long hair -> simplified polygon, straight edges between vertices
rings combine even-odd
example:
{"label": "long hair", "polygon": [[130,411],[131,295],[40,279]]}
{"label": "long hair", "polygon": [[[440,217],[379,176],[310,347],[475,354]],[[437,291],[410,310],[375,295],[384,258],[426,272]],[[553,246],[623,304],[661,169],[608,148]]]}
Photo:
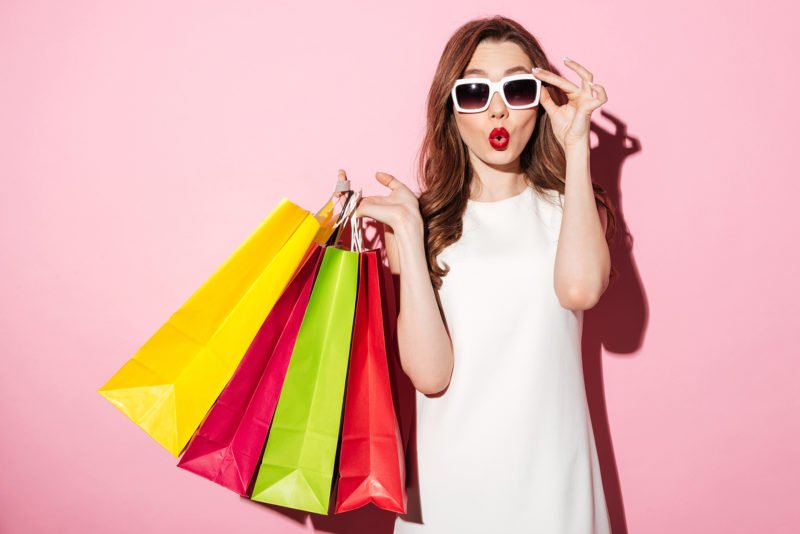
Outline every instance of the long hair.
{"label": "long hair", "polygon": [[[467,22],[455,32],[447,43],[440,59],[427,98],[427,126],[419,152],[417,179],[420,187],[419,206],[424,225],[426,253],[431,282],[437,290],[441,288],[443,278],[450,270],[441,268],[436,259],[440,252],[460,238],[462,233],[462,217],[465,211],[473,175],[466,146],[461,139],[455,120],[451,92],[454,82],[461,77],[479,43],[484,40],[515,42],[526,52],[533,64],[559,74],[547,58],[536,38],[516,21],[497,15]],[[538,106],[535,130],[520,156],[520,164],[529,183],[538,191],[555,190],[563,194],[565,189],[566,159],[564,152],[554,135],[550,121],[543,107]],[[596,202],[606,208],[608,214],[607,241],[612,240],[616,231],[616,217],[607,194],[601,186],[592,183]],[[568,101],[565,92],[549,84],[548,89],[553,100],[560,106]],[[616,271],[612,268],[611,281],[617,277]]]}

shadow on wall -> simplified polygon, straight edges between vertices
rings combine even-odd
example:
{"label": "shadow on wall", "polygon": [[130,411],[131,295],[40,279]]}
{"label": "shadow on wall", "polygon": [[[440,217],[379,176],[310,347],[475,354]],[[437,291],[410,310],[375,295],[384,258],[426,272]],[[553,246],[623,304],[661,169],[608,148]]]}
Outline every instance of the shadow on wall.
{"label": "shadow on wall", "polygon": [[[599,140],[590,155],[592,179],[606,190],[617,214],[617,233],[611,245],[611,261],[619,274],[617,280],[611,284],[598,304],[584,314],[582,353],[587,396],[602,473],[604,489],[613,533],[628,534],[620,481],[614,453],[603,385],[601,348],[618,355],[635,353],[641,345],[646,329],[648,312],[645,292],[633,256],[633,239],[625,221],[620,184],[623,164],[627,157],[641,151],[640,142],[627,134],[627,125],[601,108],[600,114],[614,126],[613,131],[607,130],[592,122],[591,129]],[[396,310],[387,317],[387,346],[389,350],[396,405],[406,448],[408,499],[407,519],[422,523],[417,480],[416,446],[413,432],[415,417],[415,389],[400,367],[395,334],[398,303],[399,277],[392,275],[387,268],[384,273],[390,309]],[[311,523],[316,531],[346,534],[392,534],[397,514],[370,505],[348,512],[325,516],[258,502],[242,497],[249,505],[269,508],[301,524]],[[384,248],[381,224],[369,219],[363,219],[364,227],[363,249]],[[343,231],[342,246],[349,247],[349,231]],[[388,266],[384,252],[384,264]]]}
{"label": "shadow on wall", "polygon": [[617,214],[617,233],[611,244],[611,258],[619,277],[612,283],[596,306],[584,314],[582,353],[587,396],[601,468],[604,488],[613,534],[624,534],[628,533],[621,486],[614,453],[603,385],[601,348],[618,355],[635,353],[642,344],[646,329],[648,313],[645,290],[636,267],[632,249],[633,239],[625,220],[621,189],[622,165],[628,157],[642,150],[640,142],[627,134],[627,125],[601,108],[600,112],[614,127],[613,131],[604,129],[593,122],[590,129],[599,139],[590,156],[592,179],[606,190]]}

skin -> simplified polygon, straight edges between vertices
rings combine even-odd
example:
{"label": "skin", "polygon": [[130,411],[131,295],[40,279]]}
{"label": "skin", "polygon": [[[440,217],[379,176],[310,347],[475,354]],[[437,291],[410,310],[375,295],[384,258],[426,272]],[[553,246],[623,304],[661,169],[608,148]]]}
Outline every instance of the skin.
{"label": "skin", "polygon": [[[589,128],[591,113],[607,101],[605,89],[593,82],[592,74],[578,63],[565,58],[565,64],[582,78],[579,86],[554,73],[541,69],[533,72],[536,77],[565,91],[570,101],[561,107],[553,101],[543,84],[540,103],[548,114],[558,141],[565,150],[567,163],[564,209],[554,269],[554,287],[560,304],[566,309],[579,310],[594,307],[607,287],[610,270],[610,255],[605,238],[606,214],[596,206],[589,169]],[[375,178],[391,192],[386,196],[366,196],[360,200],[355,216],[370,217],[384,224],[388,259],[392,273],[402,277],[400,287],[400,310],[397,322],[398,343],[401,365],[417,390],[427,395],[439,393],[450,383],[454,362],[454,354],[437,293],[430,281],[425,253],[424,228],[417,197],[405,184],[390,174],[378,171]],[[475,173],[470,196],[474,201],[489,202],[505,199],[522,192],[526,184],[519,163],[520,155],[535,128],[536,108],[521,110],[508,109],[500,94],[494,93],[488,109],[480,113],[456,113],[455,119]],[[521,48],[514,43],[484,41],[476,48],[463,77],[488,77],[494,82],[511,73],[531,72],[534,66]],[[503,151],[495,150],[488,142],[489,131],[502,125],[510,134],[509,143]],[[339,178],[346,179],[344,170],[339,169]]]}

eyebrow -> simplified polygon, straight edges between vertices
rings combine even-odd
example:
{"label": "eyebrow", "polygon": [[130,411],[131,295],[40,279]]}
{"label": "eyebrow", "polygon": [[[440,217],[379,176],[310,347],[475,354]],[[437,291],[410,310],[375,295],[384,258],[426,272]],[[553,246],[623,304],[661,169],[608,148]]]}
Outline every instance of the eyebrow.
{"label": "eyebrow", "polygon": [[[510,74],[514,72],[522,71],[527,73],[530,69],[521,65],[519,65],[509,69],[505,71],[504,75]],[[474,74],[478,74],[482,75],[487,76],[486,71],[476,68],[470,68],[465,71],[464,75]]]}

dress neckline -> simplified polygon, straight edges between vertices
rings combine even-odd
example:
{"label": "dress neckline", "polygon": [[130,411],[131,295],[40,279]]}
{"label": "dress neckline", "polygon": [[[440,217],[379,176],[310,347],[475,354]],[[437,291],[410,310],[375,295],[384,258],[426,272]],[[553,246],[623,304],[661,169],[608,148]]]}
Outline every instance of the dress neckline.
{"label": "dress neckline", "polygon": [[504,204],[514,200],[520,198],[530,191],[533,187],[529,184],[528,183],[524,189],[521,192],[509,197],[503,199],[492,201],[479,201],[471,199],[467,199],[467,203],[471,206],[491,206]]}

